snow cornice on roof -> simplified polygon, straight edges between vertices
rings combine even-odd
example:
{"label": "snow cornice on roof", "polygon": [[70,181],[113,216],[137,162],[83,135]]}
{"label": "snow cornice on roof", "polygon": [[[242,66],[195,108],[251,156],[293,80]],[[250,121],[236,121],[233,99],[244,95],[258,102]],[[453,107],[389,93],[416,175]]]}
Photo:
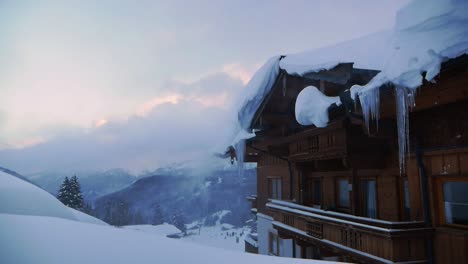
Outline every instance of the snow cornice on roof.
{"label": "snow cornice on roof", "polygon": [[[242,128],[250,132],[252,125],[268,98],[281,72],[304,77],[308,74],[332,69],[341,63],[354,63],[353,67],[365,69],[379,70],[380,72],[365,85],[354,85],[351,89],[351,95],[354,100],[359,98],[366,123],[373,119],[379,119],[379,88],[390,83],[394,88],[397,95],[397,111],[398,133],[400,153],[400,167],[404,169],[404,156],[408,149],[408,109],[414,106],[415,90],[422,85],[424,81],[432,81],[439,74],[442,63],[468,53],[468,0],[414,0],[398,11],[394,28],[324,48],[288,55],[284,57],[277,56],[272,58],[258,71],[247,85],[245,96],[238,113],[239,121]],[[310,111],[318,111],[314,108]]]}

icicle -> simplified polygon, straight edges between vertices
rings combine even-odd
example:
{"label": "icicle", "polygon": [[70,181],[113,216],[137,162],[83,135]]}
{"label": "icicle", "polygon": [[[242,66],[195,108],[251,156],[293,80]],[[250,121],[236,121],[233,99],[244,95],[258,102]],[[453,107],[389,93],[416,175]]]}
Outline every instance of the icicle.
{"label": "icicle", "polygon": [[416,89],[410,89],[399,86],[395,86],[396,98],[396,107],[397,123],[398,137],[399,153],[399,157],[400,173],[403,173],[405,169],[406,153],[409,153],[409,110],[415,106],[415,95]]}
{"label": "icicle", "polygon": [[371,89],[367,91],[363,92],[358,95],[359,96],[359,100],[361,105],[364,118],[368,132],[370,132],[370,126],[369,128],[370,120],[372,119],[376,121],[377,128],[378,130],[378,123],[380,111],[380,89],[378,88],[374,88],[376,89]]}
{"label": "icicle", "polygon": [[236,156],[238,168],[238,173],[240,178],[243,178],[244,170],[244,160],[246,144],[245,143],[245,139],[241,139],[235,144]]}

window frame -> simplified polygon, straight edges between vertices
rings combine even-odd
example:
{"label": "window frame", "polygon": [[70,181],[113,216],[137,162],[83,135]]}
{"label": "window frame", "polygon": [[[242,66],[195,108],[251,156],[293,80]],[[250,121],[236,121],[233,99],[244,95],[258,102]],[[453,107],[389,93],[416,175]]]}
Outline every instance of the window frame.
{"label": "window frame", "polygon": [[[282,193],[283,195],[282,188],[282,179],[281,177],[277,177],[271,176],[272,177],[267,177],[268,199],[282,200]],[[275,186],[275,190],[273,190],[273,186]],[[278,184],[279,182],[279,186]]]}
{"label": "window frame", "polygon": [[[378,196],[378,189],[377,178],[375,177],[364,177],[359,179],[358,184],[359,182],[359,191],[358,195],[359,201],[358,206],[359,204],[359,214],[364,217],[375,219],[378,219],[379,215],[378,209],[379,205]],[[362,184],[369,181],[373,181],[375,184],[375,189],[374,191],[375,195],[374,200],[375,198],[375,218],[373,218],[367,215],[364,215],[364,210],[369,210],[366,208],[364,208],[364,199],[368,199],[367,194],[368,196],[368,192],[364,193],[364,191],[362,187]]]}
{"label": "window frame", "polygon": [[[351,192],[353,192],[349,190],[349,185],[350,183],[348,178],[341,177],[337,177],[335,180],[335,185],[336,201],[336,205],[337,209],[348,210],[352,209],[351,208],[352,201],[351,198]],[[347,191],[348,195],[347,200],[348,198],[348,204],[347,206],[343,206],[340,202],[340,193],[341,195],[340,188],[340,181],[346,181],[347,183]]]}
{"label": "window frame", "polygon": [[[411,221],[411,201],[410,186],[408,178],[405,174],[404,176],[400,178],[398,183],[399,191],[399,195],[400,203],[399,201],[400,207],[400,220],[403,221]],[[408,193],[405,192],[405,182],[406,184]],[[406,207],[406,199],[408,203],[408,210]]]}
{"label": "window frame", "polygon": [[[269,231],[268,240],[268,251],[269,255],[278,256],[279,256],[279,252],[280,248],[279,243],[280,243],[278,234],[277,234],[273,232]],[[274,239],[276,242],[276,252],[273,251],[273,246],[274,248],[273,241]]]}
{"label": "window frame", "polygon": [[438,220],[440,225],[443,226],[458,228],[464,229],[468,229],[468,225],[455,224],[451,224],[446,222],[445,207],[444,202],[445,204],[445,201],[443,189],[443,185],[448,182],[467,182],[468,184],[468,177],[466,176],[452,176],[450,177],[437,177],[435,185],[436,185],[437,195],[437,197]]}

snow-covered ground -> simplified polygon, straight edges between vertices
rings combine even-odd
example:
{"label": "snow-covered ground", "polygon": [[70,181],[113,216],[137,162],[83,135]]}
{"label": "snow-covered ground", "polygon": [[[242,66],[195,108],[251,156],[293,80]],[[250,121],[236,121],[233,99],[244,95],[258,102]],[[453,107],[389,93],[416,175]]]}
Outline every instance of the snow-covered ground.
{"label": "snow-covered ground", "polygon": [[121,227],[130,230],[134,230],[150,234],[156,234],[154,235],[164,236],[176,234],[180,233],[181,231],[174,226],[166,223],[159,225],[132,225]]}
{"label": "snow-covered ground", "polygon": [[[232,264],[237,263],[275,264],[286,263],[314,263],[309,260],[301,260],[257,255],[237,252],[199,245],[206,244],[210,240],[219,245],[222,237],[222,229],[227,228],[231,232],[239,234],[239,230],[235,230],[230,226],[218,223],[212,228],[202,228],[199,236],[192,235],[184,239],[173,239],[165,237],[168,232],[177,231],[172,225],[150,226],[131,226],[124,228],[116,228],[85,214],[64,206],[56,198],[45,191],[27,182],[8,174],[0,172],[0,263],[32,263],[36,264],[47,263],[178,263],[201,263],[205,264],[216,263]],[[223,247],[228,248],[228,238]]]}
{"label": "snow-covered ground", "polygon": [[[223,249],[240,252],[244,252],[244,239],[250,231],[250,227],[237,228],[228,224],[218,224],[213,226],[208,226],[196,227],[193,225],[192,229],[187,231],[187,235],[179,239],[181,241],[193,243],[200,245]],[[179,234],[181,231],[172,225],[166,223],[161,225],[133,225],[121,227],[125,229],[139,231],[147,234],[165,237],[169,235]]]}
{"label": "snow-covered ground", "polygon": [[0,214],[0,263],[129,263],[201,263],[205,264],[214,263],[232,264],[237,263],[254,263],[259,264],[268,263],[273,264],[278,263],[313,263],[309,260],[300,260],[257,255],[212,248],[165,237],[122,228],[85,223],[54,217],[18,215]]}
{"label": "snow-covered ground", "polygon": [[250,231],[250,228],[247,227],[237,228],[224,224],[219,225],[211,226],[203,226],[199,229],[188,230],[188,235],[180,239],[185,241],[189,241],[198,244],[218,248],[236,251],[243,252],[245,247],[244,243],[244,239]]}

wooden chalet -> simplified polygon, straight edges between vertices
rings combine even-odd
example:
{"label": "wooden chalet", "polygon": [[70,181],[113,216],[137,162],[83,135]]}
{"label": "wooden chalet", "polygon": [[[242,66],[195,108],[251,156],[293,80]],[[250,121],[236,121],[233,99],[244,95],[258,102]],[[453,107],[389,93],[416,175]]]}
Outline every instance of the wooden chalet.
{"label": "wooden chalet", "polygon": [[[406,156],[406,165],[401,173],[398,158],[398,142],[394,86],[380,87],[380,118],[366,127],[359,103],[351,100],[349,90],[353,84],[364,85],[379,72],[374,70],[354,68],[352,63],[343,63],[330,70],[298,76],[292,76],[281,70],[271,91],[263,100],[250,125],[256,136],[247,141],[245,162],[257,162],[257,196],[249,197],[258,220],[258,249],[258,253],[293,257],[367,263],[468,263],[468,56],[464,55],[444,63],[435,81],[424,83],[415,96],[416,105],[409,115],[409,135],[410,149]],[[308,86],[314,86],[327,96],[341,96],[342,106],[333,105],[328,109],[330,121],[327,127],[303,126],[297,123],[295,116],[295,101],[300,91]]]}

